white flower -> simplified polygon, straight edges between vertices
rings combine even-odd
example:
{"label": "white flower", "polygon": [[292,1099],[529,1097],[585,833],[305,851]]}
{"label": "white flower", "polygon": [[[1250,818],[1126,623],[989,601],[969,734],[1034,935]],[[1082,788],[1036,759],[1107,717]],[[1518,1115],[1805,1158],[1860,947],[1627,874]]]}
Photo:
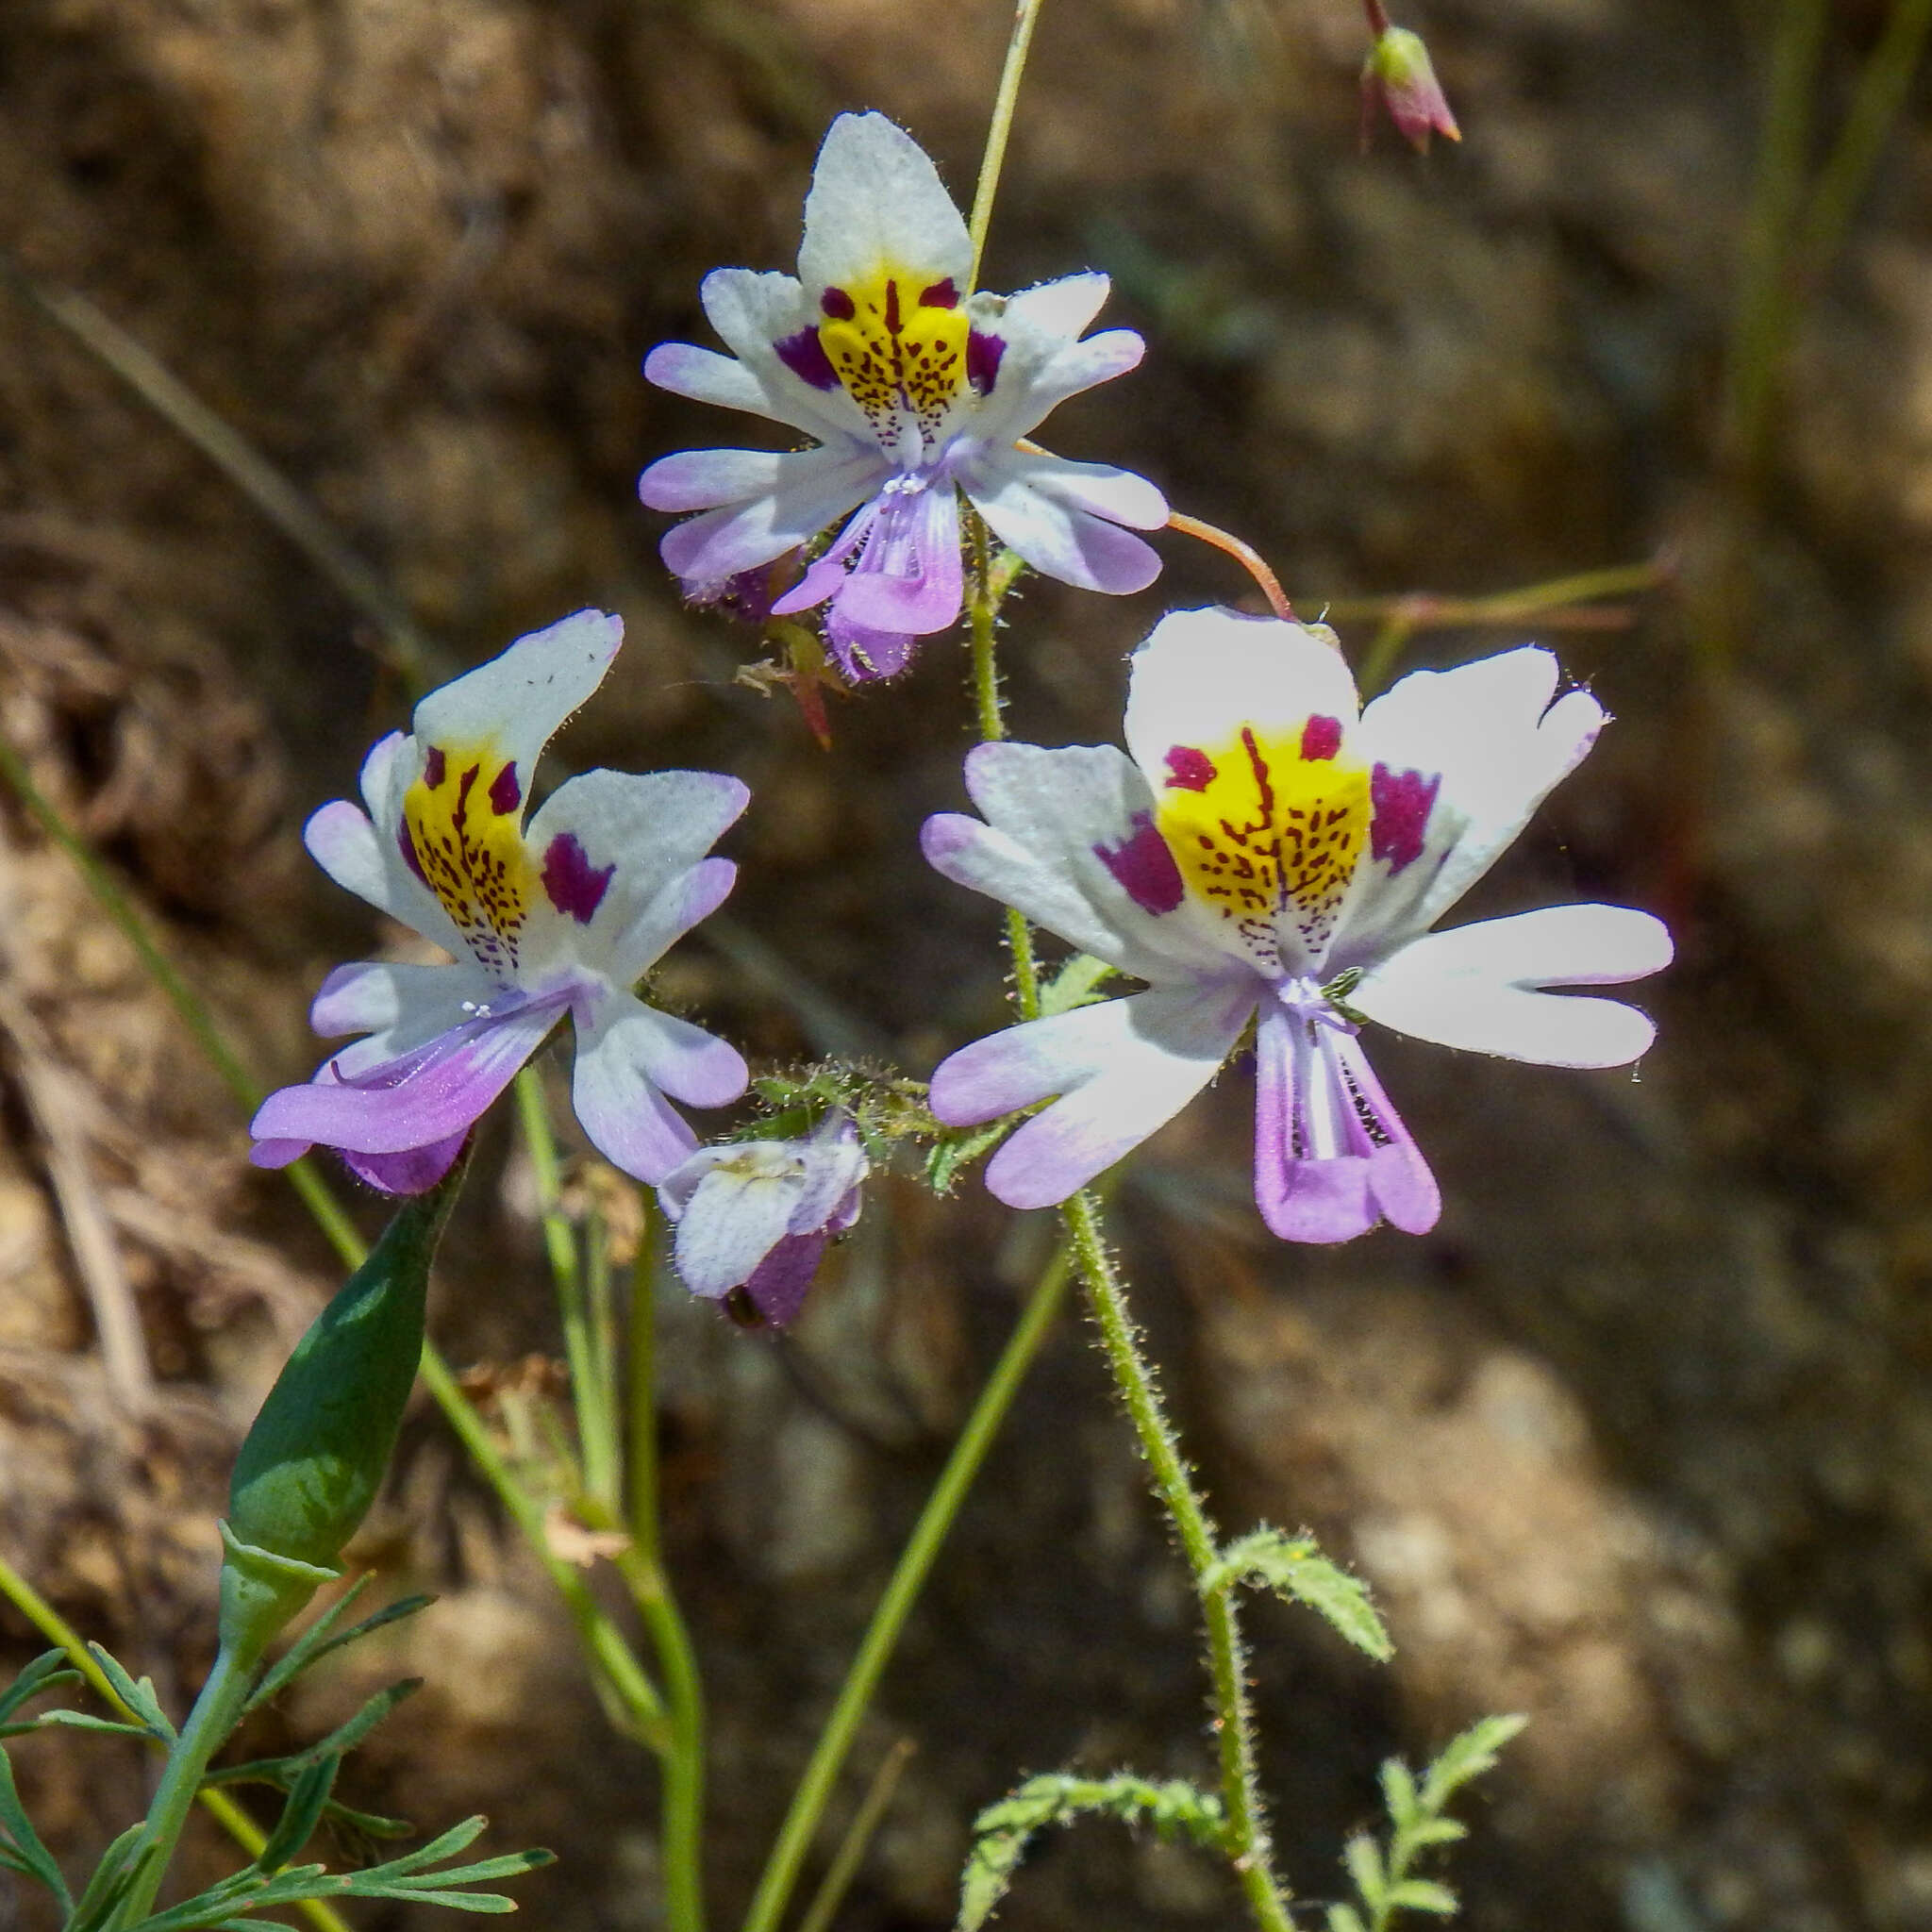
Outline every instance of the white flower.
{"label": "white flower", "polygon": [[967,228],[928,158],[908,135],[879,114],[841,114],[822,147],[807,204],[798,276],[721,268],[703,282],[705,312],[737,359],[680,342],[658,346],[644,363],[649,380],[682,396],[766,417],[816,440],[805,451],[701,450],[662,458],[640,478],[643,502],[659,510],[700,512],[664,537],[663,560],[690,587],[708,587],[778,558],[850,515],[837,540],[771,608],[779,616],[830,602],[826,639],[850,677],[887,675],[906,662],[908,638],[944,629],[959,615],[962,592],[958,493],[963,491],[995,535],[1036,569],[1074,585],[1119,594],[1145,588],[1160,568],[1155,552],[1126,528],[1158,529],[1169,514],[1161,493],[1139,475],[1020,445],[1059,402],[1135,367],[1144,345],[1127,329],[1079,340],[1109,291],[1105,275],[1077,275],[1006,298],[967,289],[973,252]]}
{"label": "white flower", "polygon": [[1429,1041],[1522,1060],[1580,1068],[1623,1065],[1645,1052],[1655,1029],[1643,1013],[1610,999],[1553,995],[1544,989],[1623,983],[1659,971],[1673,957],[1668,932],[1648,913],[1596,905],[1556,907],[1434,934],[1430,928],[1494,862],[1547,793],[1587,753],[1607,715],[1585,691],[1556,697],[1557,661],[1533,647],[1406,678],[1361,714],[1348,668],[1324,638],[1293,624],[1205,609],[1169,616],[1136,656],[1124,728],[1129,750],[983,744],[967,758],[967,788],[986,821],[941,814],[924,827],[926,857],[945,875],[996,898],[1147,986],[1146,991],[1012,1028],[955,1053],[934,1074],[930,1105],[942,1122],[968,1125],[1060,1096],[1013,1134],[988,1167],[988,1187],[1010,1206],[1059,1203],[1165,1123],[1211,1078],[1258,1012],[1256,1197],[1270,1228],[1287,1240],[1347,1241],[1383,1219],[1410,1233],[1432,1227],[1441,1208],[1436,1180],[1371,1071],[1357,1034],[1363,1017]]}
{"label": "white flower", "polygon": [[355,1171],[387,1191],[418,1192],[441,1177],[472,1125],[567,1011],[577,1032],[573,1103],[588,1136],[615,1165],[649,1183],[661,1179],[697,1142],[666,1096],[696,1106],[724,1106],[743,1092],[747,1073],[738,1051],[691,1024],[650,1008],[630,989],[671,944],[723,902],[736,878],[732,862],[704,855],[745,808],[747,788],[728,775],[688,771],[638,775],[593,770],[561,785],[525,826],[523,814],[537,760],[549,738],[600,684],[623,639],[619,619],[587,610],[517,641],[498,658],[424,698],[415,710],[413,736],[394,732],[373,747],[360,774],[367,813],[344,800],[322,808],[305,828],[308,851],[335,881],[452,954],[451,965],[353,964],[332,973],[310,1009],[319,1035],[368,1035],[329,1057],[311,1081],[272,1094],[253,1121],[256,1164],[280,1167],[318,1143],[339,1148]]}

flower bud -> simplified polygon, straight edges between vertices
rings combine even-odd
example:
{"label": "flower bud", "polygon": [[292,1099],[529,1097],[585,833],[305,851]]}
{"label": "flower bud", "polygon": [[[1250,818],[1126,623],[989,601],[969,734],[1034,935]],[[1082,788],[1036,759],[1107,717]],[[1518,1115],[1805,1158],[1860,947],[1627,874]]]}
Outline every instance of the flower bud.
{"label": "flower bud", "polygon": [[1379,33],[1362,71],[1362,144],[1365,151],[1370,143],[1375,107],[1379,101],[1404,137],[1420,152],[1427,152],[1433,132],[1459,142],[1460,131],[1435,74],[1427,49],[1421,36],[1410,30],[1389,25]]}
{"label": "flower bud", "polygon": [[464,1169],[460,1161],[442,1184],[401,1208],[375,1249],[296,1344],[242,1446],[232,1474],[222,1589],[221,1635],[225,1646],[256,1653],[336,1572],[341,1550],[360,1524],[384,1477],[422,1352],[429,1266]]}

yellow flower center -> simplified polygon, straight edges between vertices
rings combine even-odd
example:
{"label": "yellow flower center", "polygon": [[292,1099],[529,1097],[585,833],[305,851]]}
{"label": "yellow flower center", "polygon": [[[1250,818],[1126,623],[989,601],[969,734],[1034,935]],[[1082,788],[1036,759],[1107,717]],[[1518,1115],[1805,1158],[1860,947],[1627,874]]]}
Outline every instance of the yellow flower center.
{"label": "yellow flower center", "polygon": [[514,974],[519,942],[538,881],[522,835],[522,776],[493,745],[426,747],[424,774],[405,795],[404,815],[407,841],[403,852],[441,902],[485,970]]}
{"label": "yellow flower center", "polygon": [[1310,717],[1297,733],[1265,735],[1249,725],[1220,746],[1173,746],[1166,754],[1168,775],[1160,791],[1157,823],[1193,894],[1239,928],[1246,948],[1266,967],[1277,962],[1277,935],[1285,915],[1311,953],[1325,945],[1368,836],[1372,817],[1369,770],[1344,755],[1342,724],[1338,719]]}
{"label": "yellow flower center", "polygon": [[888,265],[868,281],[826,290],[821,301],[826,318],[818,327],[819,340],[835,374],[884,441],[895,434],[901,410],[910,410],[926,443],[937,440],[949,409],[967,385],[970,325],[964,306],[950,279],[923,287],[918,278]]}

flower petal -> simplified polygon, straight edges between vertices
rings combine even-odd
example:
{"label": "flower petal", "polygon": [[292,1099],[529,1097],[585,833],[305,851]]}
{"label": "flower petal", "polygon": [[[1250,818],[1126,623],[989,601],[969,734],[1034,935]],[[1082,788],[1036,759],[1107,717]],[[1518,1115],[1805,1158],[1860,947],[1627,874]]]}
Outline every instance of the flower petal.
{"label": "flower petal", "polygon": [[1175,1115],[1212,1077],[1239,1037],[1256,999],[1252,981],[1247,986],[1204,985],[1158,989],[1018,1026],[971,1045],[943,1061],[933,1076],[930,1104],[940,1119],[958,1124],[986,1120],[1056,1093],[1064,1097],[1016,1131],[988,1165],[987,1188],[1008,1207],[1030,1208],[1056,1205],[1111,1165]]}
{"label": "flower petal", "polygon": [[763,413],[825,441],[871,437],[864,417],[841,385],[826,389],[806,381],[781,358],[776,346],[820,320],[816,295],[808,298],[793,277],[780,274],[724,268],[708,275],[701,287],[701,302],[713,326],[768,398]]}
{"label": "flower petal", "polygon": [[805,208],[805,230],[799,257],[799,277],[814,306],[826,288],[866,281],[890,270],[925,286],[950,279],[963,291],[972,263],[972,245],[967,227],[928,157],[911,137],[880,113],[844,113],[834,121],[820,150]]}
{"label": "flower petal", "polygon": [[1110,292],[1110,278],[1104,273],[1089,271],[1058,278],[1015,293],[1006,299],[1001,319],[1011,318],[1046,337],[1058,337],[1069,342],[1077,340],[1097,315]]}
{"label": "flower petal", "polygon": [[422,699],[413,717],[414,735],[422,744],[442,748],[492,746],[516,766],[517,779],[526,796],[537,759],[551,737],[600,685],[622,642],[623,624],[616,616],[587,609],[516,641],[499,656]]}
{"label": "flower petal", "polygon": [[692,1295],[719,1299],[747,1279],[785,1236],[803,1180],[791,1158],[775,1164],[758,1160],[761,1149],[752,1142],[733,1150],[735,1157],[712,1166],[701,1180],[677,1220],[673,1257],[680,1278]]}
{"label": "flower petal", "polygon": [[[338,967],[325,979],[310,1008],[310,1026],[320,1038],[366,1033],[400,1042],[392,1051],[425,1041],[464,1016],[463,1001],[486,1002],[497,989],[465,961],[453,965],[425,965],[370,960]],[[377,1058],[392,1057],[388,1050]]]}
{"label": "flower petal", "polygon": [[1381,1024],[1439,1044],[1535,1063],[1584,1068],[1624,1065],[1641,1056],[1653,1041],[1656,1027],[1646,1015],[1619,1002],[1542,992],[1544,987],[1618,984],[1657,973],[1674,957],[1670,935],[1659,920],[1638,910],[1596,905],[1556,907],[1424,936],[1369,973],[1347,996],[1351,1005]]}
{"label": "flower petal", "polygon": [[1389,774],[1385,782],[1424,787],[1440,774],[1440,786],[1409,839],[1375,841],[1398,862],[1364,860],[1345,906],[1329,962],[1336,967],[1366,962],[1408,934],[1427,929],[1490,869],[1555,785],[1585,757],[1607,718],[1601,705],[1587,691],[1573,691],[1552,705],[1559,670],[1552,653],[1531,647],[1495,655],[1443,672],[1411,673],[1365,710],[1356,742],[1357,756]]}
{"label": "flower petal", "polygon": [[693,401],[769,417],[772,412],[766,391],[751,370],[733,358],[691,344],[672,341],[658,345],[648,354],[642,366],[645,378],[659,389]]}
{"label": "flower petal", "polygon": [[1109,330],[1084,341],[1071,343],[1054,328],[1040,325],[1024,308],[1009,302],[992,327],[1003,345],[996,380],[974,414],[971,433],[990,445],[1009,445],[1031,433],[1062,401],[1133,370],[1144,357],[1144,342],[1138,333],[1125,329]]}
{"label": "flower petal", "polygon": [[683,933],[716,908],[731,889],[736,870],[727,860],[699,861],[745,808],[750,791],[741,781],[724,774],[686,771],[635,774],[598,770],[577,775],[558,789],[529,823],[525,839],[543,888],[530,908],[524,942],[525,972],[535,981],[554,960],[579,963],[626,989]]}
{"label": "flower petal", "polygon": [[996,537],[1039,572],[1077,587],[1111,594],[1129,594],[1151,585],[1160,569],[1159,556],[1147,544],[1113,523],[1056,500],[1011,472],[1024,457],[978,459],[961,469],[960,483]]}
{"label": "flower petal", "polygon": [[578,1014],[573,1104],[586,1134],[605,1156],[627,1174],[653,1185],[662,1180],[695,1149],[695,1135],[666,1100],[666,1091],[691,1105],[723,1106],[741,1095],[748,1079],[744,1063],[734,1048],[695,1026],[652,1009],[627,993],[613,992],[599,1002],[590,1018]]}
{"label": "flower petal", "polygon": [[987,823],[956,814],[936,815],[921,832],[924,856],[944,876],[1016,908],[1081,950],[1158,986],[1241,972],[1219,942],[1213,921],[1183,893],[1172,858],[1152,823],[1153,801],[1144,778],[1115,746],[1050,749],[1007,741],[976,747],[966,758],[966,788]]}
{"label": "flower petal", "polygon": [[1354,680],[1341,654],[1321,636],[1297,624],[1214,608],[1175,612],[1161,621],[1133,658],[1124,728],[1128,750],[1153,789],[1170,783],[1169,753],[1177,746],[1218,746],[1235,741],[1244,725],[1265,738],[1296,737],[1313,716],[1337,721],[1343,741],[1357,714]]}
{"label": "flower petal", "polygon": [[873,631],[921,636],[942,630],[958,620],[962,602],[963,581],[958,494],[948,482],[914,492],[890,495],[884,501],[858,559],[832,597],[842,619]]}
{"label": "flower petal", "polygon": [[676,453],[655,461],[642,473],[638,485],[640,498],[649,508],[678,513],[708,509],[774,492],[780,484],[783,453],[742,449],[707,449]]}
{"label": "flower petal", "polygon": [[442,1141],[399,1154],[370,1154],[340,1149],[341,1158],[353,1174],[378,1191],[394,1196],[423,1193],[444,1177],[455,1161],[469,1135],[466,1129]]}
{"label": "flower petal", "polygon": [[1281,1239],[1326,1244],[1355,1239],[1385,1218],[1404,1232],[1425,1233],[1440,1216],[1441,1197],[1434,1177],[1356,1042],[1344,1030],[1272,1004],[1263,1008],[1257,1039],[1256,1201],[1268,1226]]}
{"label": "flower petal", "polygon": [[464,1132],[480,1116],[539,1046],[561,1009],[561,1001],[525,1001],[505,1013],[461,1021],[438,1038],[376,1068],[350,1068],[347,1081],[337,1076],[344,1057],[336,1055],[310,1083],[284,1088],[266,1099],[251,1124],[251,1135],[259,1141],[303,1141],[367,1153],[398,1154],[423,1148]]}
{"label": "flower petal", "polygon": [[762,494],[698,515],[674,526],[661,541],[660,553],[667,567],[679,577],[707,581],[726,578],[766,563],[813,538],[874,493],[890,471],[875,445],[843,442],[777,457],[775,485]]}
{"label": "flower petal", "polygon": [[828,1240],[823,1231],[785,1236],[745,1281],[746,1293],[771,1326],[785,1327],[795,1319],[811,1286]]}

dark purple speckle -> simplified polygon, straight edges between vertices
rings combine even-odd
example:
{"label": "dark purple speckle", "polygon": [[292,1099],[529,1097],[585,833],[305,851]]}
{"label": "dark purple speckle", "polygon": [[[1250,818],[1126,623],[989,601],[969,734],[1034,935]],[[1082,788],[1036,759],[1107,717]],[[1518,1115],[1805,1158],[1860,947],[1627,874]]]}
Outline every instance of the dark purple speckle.
{"label": "dark purple speckle", "polygon": [[1184,883],[1174,857],[1148,813],[1144,811],[1133,815],[1131,835],[1118,846],[1093,845],[1092,850],[1137,905],[1151,914],[1159,915],[1174,911],[1184,896]]}
{"label": "dark purple speckle", "polygon": [[839,387],[839,378],[814,328],[808,325],[792,335],[775,342],[773,347],[782,362],[804,381],[820,390],[830,390]]}
{"label": "dark purple speckle", "polygon": [[446,760],[444,751],[433,745],[426,749],[424,770],[424,781],[431,791],[441,787],[446,773]]}
{"label": "dark purple speckle", "polygon": [[1423,853],[1428,821],[1441,785],[1441,774],[1425,775],[1418,771],[1391,772],[1386,765],[1376,764],[1371,778],[1371,847],[1373,859],[1389,861],[1391,876],[1399,874]]}
{"label": "dark purple speckle", "polygon": [[1204,791],[1217,775],[1216,768],[1205,753],[1197,748],[1175,745],[1165,754],[1169,774],[1167,782],[1170,788]]}
{"label": "dark purple speckle", "polygon": [[555,909],[587,925],[597,911],[614,874],[614,863],[600,869],[592,867],[576,835],[567,832],[553,838],[545,852],[541,873],[542,883]]}
{"label": "dark purple speckle", "polygon": [[1342,728],[1340,719],[1311,714],[1307,723],[1301,739],[1300,755],[1304,761],[1325,761],[1334,758],[1341,743]]}
{"label": "dark purple speckle", "polygon": [[427,887],[428,883],[413,843],[413,840],[407,819],[399,823],[397,832],[397,844],[400,855],[408,869],[418,880]]}
{"label": "dark purple speckle", "polygon": [[968,383],[981,395],[991,393],[994,387],[1006,347],[1003,338],[975,329],[969,331],[966,355]]}
{"label": "dark purple speckle", "polygon": [[821,298],[821,308],[831,320],[849,321],[855,316],[856,308],[853,299],[847,291],[835,287],[826,287]]}
{"label": "dark purple speckle", "polygon": [[921,306],[952,308],[958,305],[958,294],[955,282],[950,276],[939,282],[929,286],[921,292],[920,300]]}
{"label": "dark purple speckle", "polygon": [[499,816],[504,816],[517,809],[523,799],[515,762],[508,762],[491,785],[488,795],[491,809]]}

